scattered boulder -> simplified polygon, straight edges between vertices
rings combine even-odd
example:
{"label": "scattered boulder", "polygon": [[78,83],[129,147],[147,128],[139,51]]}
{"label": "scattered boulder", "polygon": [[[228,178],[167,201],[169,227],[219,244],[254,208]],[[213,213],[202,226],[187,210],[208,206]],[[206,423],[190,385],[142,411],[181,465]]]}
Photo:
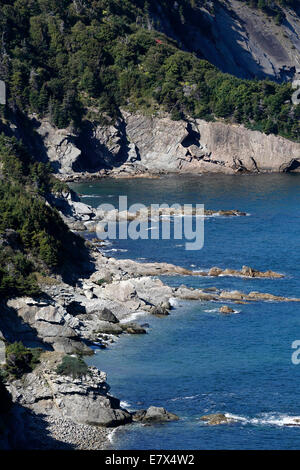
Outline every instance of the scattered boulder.
{"label": "scattered boulder", "polygon": [[119,335],[123,333],[123,327],[119,324],[103,321],[97,321],[94,325],[93,329],[95,333],[100,334],[108,334]]}
{"label": "scattered boulder", "polygon": [[173,421],[179,420],[179,417],[175,414],[167,411],[165,408],[161,407],[150,406],[147,410],[139,410],[133,413],[132,412],[132,417],[133,421],[145,423],[150,424]]}
{"label": "scattered boulder", "polygon": [[273,271],[272,270],[268,270],[265,272],[263,272],[259,271],[247,266],[243,266],[241,271],[241,275],[249,277],[254,277],[267,278],[282,278],[285,276],[281,274]]}
{"label": "scattered boulder", "polygon": [[247,214],[247,213],[237,210],[221,210],[217,213],[221,216],[246,216]]}
{"label": "scattered boulder", "polygon": [[200,289],[187,288],[186,286],[180,286],[174,293],[175,296],[183,300],[190,300],[211,301],[216,300],[219,298],[217,296],[203,291]]}
{"label": "scattered boulder", "polygon": [[243,292],[237,291],[222,291],[219,296],[222,299],[235,300],[239,301],[244,299],[245,295]]}
{"label": "scattered boulder", "polygon": [[[263,272],[247,266],[243,266],[241,270],[229,269],[230,268],[222,269],[218,267],[213,267],[209,270],[208,275],[210,276],[217,277],[221,275],[224,276],[231,276],[240,277],[238,276],[253,278],[281,278],[285,276],[270,270]],[[198,275],[202,275],[200,272]]]}
{"label": "scattered boulder", "polygon": [[215,414],[204,415],[200,418],[203,422],[204,420],[208,425],[213,426],[223,424],[229,424],[235,421],[231,418],[226,417],[226,415],[225,414],[217,413]]}
{"label": "scattered boulder", "polygon": [[236,312],[231,308],[228,306],[222,306],[221,308],[220,306],[219,312],[223,314],[231,314]]}

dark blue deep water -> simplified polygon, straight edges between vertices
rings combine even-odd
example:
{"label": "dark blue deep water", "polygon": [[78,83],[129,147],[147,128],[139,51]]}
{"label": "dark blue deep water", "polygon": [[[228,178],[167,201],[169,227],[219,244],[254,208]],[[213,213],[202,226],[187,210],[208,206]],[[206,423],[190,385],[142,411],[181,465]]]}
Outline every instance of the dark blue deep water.
{"label": "dark blue deep water", "polygon": [[[107,372],[112,393],[123,401],[129,409],[145,408],[151,405],[163,406],[181,417],[179,422],[153,426],[130,425],[114,433],[113,447],[117,449],[300,449],[300,427],[285,426],[292,416],[300,416],[299,386],[300,367],[291,363],[292,342],[300,338],[300,303],[257,303],[234,306],[240,310],[240,315],[223,316],[218,313],[219,303],[182,302],[165,318],[145,317],[150,326],[147,336],[125,336],[106,350],[98,351],[90,362]],[[94,206],[105,202],[117,205],[119,195],[127,195],[130,203],[203,203],[207,209],[237,209],[250,213],[249,217],[223,218],[209,218],[205,220],[205,245],[201,251],[186,251],[181,241],[126,240],[114,242],[108,249],[128,250],[108,252],[114,256],[152,261],[166,261],[193,269],[209,268],[213,266],[237,268],[247,265],[263,270],[271,269],[285,274],[285,278],[277,280],[249,280],[226,277],[221,278],[171,277],[163,280],[172,285],[184,284],[196,287],[216,286],[222,288],[249,291],[254,290],[300,298],[300,175],[218,176],[171,176],[158,179],[107,180],[73,185],[76,190],[84,195],[83,201]],[[236,424],[209,427],[199,420],[200,415],[217,412],[228,413],[239,417]],[[144,322],[142,317],[137,321]]]}

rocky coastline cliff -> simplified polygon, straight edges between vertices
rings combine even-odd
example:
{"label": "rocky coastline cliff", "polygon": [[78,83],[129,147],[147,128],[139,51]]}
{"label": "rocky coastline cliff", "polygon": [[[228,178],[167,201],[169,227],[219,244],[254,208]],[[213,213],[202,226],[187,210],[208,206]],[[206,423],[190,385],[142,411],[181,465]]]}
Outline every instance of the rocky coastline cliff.
{"label": "rocky coastline cliff", "polygon": [[[208,122],[200,119],[173,121],[168,113],[150,116],[122,111],[122,117],[113,125],[100,125],[87,120],[78,134],[71,129],[58,129],[46,119],[38,121],[35,116],[31,116],[32,131],[28,145],[37,158],[50,162],[57,176],[63,181],[76,181],[85,179],[106,177],[155,176],[168,173],[191,173],[195,174],[210,173],[237,174],[242,173],[297,172],[300,167],[300,144],[272,134],[267,135],[259,131],[251,130],[242,125],[228,123],[223,120]],[[15,135],[28,140],[21,126],[16,123],[12,130]]]}

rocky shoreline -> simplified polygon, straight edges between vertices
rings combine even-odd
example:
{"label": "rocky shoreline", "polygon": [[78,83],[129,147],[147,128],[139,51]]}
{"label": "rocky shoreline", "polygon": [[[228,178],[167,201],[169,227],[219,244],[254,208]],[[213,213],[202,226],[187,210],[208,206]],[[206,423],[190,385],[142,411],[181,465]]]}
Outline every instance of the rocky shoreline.
{"label": "rocky shoreline", "polygon": [[[10,342],[21,339],[25,345],[47,349],[41,356],[39,365],[21,379],[12,381],[8,386],[15,404],[36,416],[43,416],[43,426],[53,442],[49,443],[41,441],[40,446],[68,446],[78,449],[100,449],[111,445],[109,441],[109,429],[137,421],[148,423],[179,418],[162,408],[151,408],[130,413],[121,407],[120,401],[110,395],[105,373],[91,367],[79,378],[57,374],[57,368],[65,356],[74,354],[87,355],[93,353],[91,347],[105,348],[124,334],[147,334],[147,327],[131,320],[142,314],[162,316],[171,314],[175,299],[218,303],[221,316],[241,313],[233,308],[234,304],[241,304],[253,302],[300,302],[299,298],[277,296],[269,293],[255,292],[226,291],[213,287],[206,289],[195,289],[184,286],[170,287],[159,279],[160,275],[201,276],[230,276],[261,279],[265,278],[276,279],[285,275],[269,270],[264,272],[245,266],[238,270],[214,267],[204,272],[196,272],[167,263],[141,263],[128,259],[117,259],[101,253],[101,242],[97,239],[86,242],[92,268],[77,279],[76,284],[66,282],[61,276],[41,277],[40,284],[43,295],[34,298],[24,297],[11,299],[1,306],[5,314],[0,317],[0,330],[4,340]],[[79,201],[70,193],[58,198],[64,219],[73,230],[76,222],[85,226],[90,221],[101,220],[100,214],[95,214],[92,209]],[[242,216],[247,214],[238,211],[227,211],[226,216]],[[134,217],[149,216],[135,213]]]}

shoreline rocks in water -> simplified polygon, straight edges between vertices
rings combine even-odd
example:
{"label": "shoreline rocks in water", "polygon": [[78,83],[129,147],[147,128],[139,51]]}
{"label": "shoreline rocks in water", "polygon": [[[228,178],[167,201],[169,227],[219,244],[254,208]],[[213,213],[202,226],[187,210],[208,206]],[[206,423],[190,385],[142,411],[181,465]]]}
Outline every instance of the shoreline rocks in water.
{"label": "shoreline rocks in water", "polygon": [[[124,220],[129,221],[138,220],[143,221],[158,220],[162,217],[183,216],[181,215],[196,216],[218,216],[229,217],[246,216],[247,213],[237,210],[219,210],[201,209],[194,207],[163,207],[159,208],[155,205],[132,212],[127,210],[119,211],[116,209],[106,211],[102,209],[95,210],[96,218],[102,222],[114,221],[119,222]],[[87,213],[90,213],[90,209],[88,205]]]}
{"label": "shoreline rocks in water", "polygon": [[184,206],[172,207],[160,207],[156,205],[151,206],[131,212],[127,210],[120,211],[116,209],[107,210],[94,208],[80,201],[78,196],[74,191],[71,190],[48,196],[49,201],[53,206],[57,208],[64,221],[69,227],[72,230],[80,232],[86,231],[93,232],[97,230],[104,231],[108,222],[132,221],[137,220],[145,222],[156,222],[160,220],[164,217],[192,216],[215,217],[219,216],[226,217],[236,217],[247,216],[247,213],[236,209],[223,210],[223,209],[218,210],[204,209],[196,207],[188,207]]}
{"label": "shoreline rocks in water", "polygon": [[207,425],[212,426],[214,426],[222,424],[230,424],[235,422],[235,420],[231,418],[226,417],[226,415],[224,414],[218,413],[214,413],[216,414],[204,415],[200,418],[200,420],[205,421]]}
{"label": "shoreline rocks in water", "polygon": [[208,276],[216,277],[223,276],[230,276],[256,278],[283,278],[285,275],[278,273],[271,270],[267,270],[266,273],[247,266],[243,266],[241,270],[227,269],[229,268],[223,269],[216,267],[211,268],[208,273]]}
{"label": "shoreline rocks in water", "polygon": [[237,313],[236,311],[228,306],[222,306],[221,308],[220,306],[219,312],[223,314],[233,314]]}
{"label": "shoreline rocks in water", "polygon": [[140,422],[144,424],[152,424],[165,422],[176,421],[180,419],[176,414],[168,412],[165,408],[161,407],[150,406],[147,410],[139,410],[133,413],[132,414],[132,418],[134,422]]}
{"label": "shoreline rocks in water", "polygon": [[117,259],[112,257],[106,256],[96,250],[94,253],[95,258],[99,260],[97,270],[89,279],[96,283],[100,279],[108,279],[108,282],[123,272],[122,277],[130,279],[132,277],[136,278],[140,276],[157,276],[166,275],[197,276],[209,276],[213,277],[226,276],[237,277],[258,278],[284,278],[283,274],[270,270],[264,272],[244,265],[241,270],[236,270],[227,268],[225,269],[214,267],[207,271],[195,271],[169,263],[163,262],[139,262],[129,259]]}

